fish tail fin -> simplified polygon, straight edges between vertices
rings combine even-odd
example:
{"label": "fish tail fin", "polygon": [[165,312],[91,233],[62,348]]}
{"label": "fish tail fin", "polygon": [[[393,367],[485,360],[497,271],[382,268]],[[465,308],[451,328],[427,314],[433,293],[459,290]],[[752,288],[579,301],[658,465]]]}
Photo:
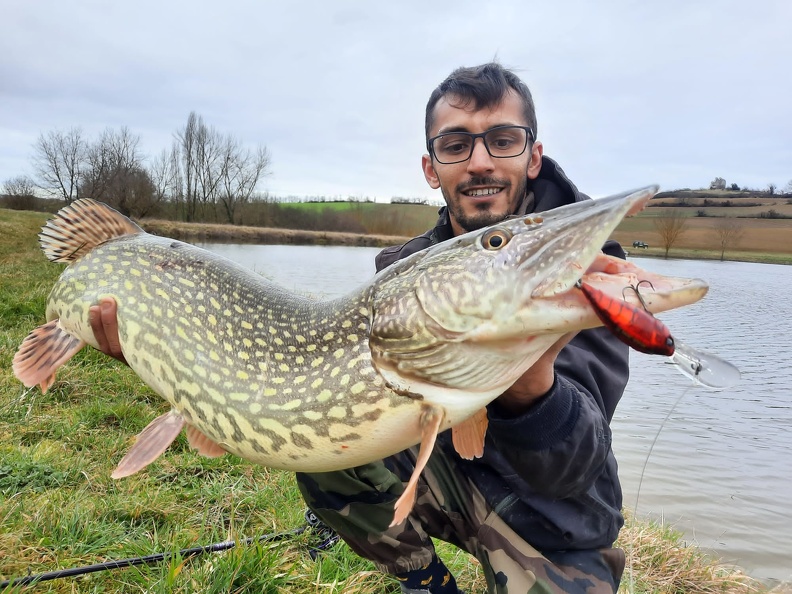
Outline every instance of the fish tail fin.
{"label": "fish tail fin", "polygon": [[141,228],[127,217],[103,203],[88,199],[80,199],[58,211],[54,218],[46,222],[39,235],[39,243],[47,258],[53,262],[73,262],[106,241],[116,237],[143,232]]}
{"label": "fish tail fin", "polygon": [[15,375],[26,387],[39,386],[44,394],[54,382],[57,369],[71,358],[85,346],[85,342],[62,329],[57,318],[35,329],[25,338],[13,359],[12,368]]}

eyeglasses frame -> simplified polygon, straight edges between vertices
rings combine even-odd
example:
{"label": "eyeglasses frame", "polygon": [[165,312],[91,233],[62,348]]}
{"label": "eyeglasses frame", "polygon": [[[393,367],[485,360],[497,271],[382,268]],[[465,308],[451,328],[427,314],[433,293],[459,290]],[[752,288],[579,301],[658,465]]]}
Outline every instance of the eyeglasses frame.
{"label": "eyeglasses frame", "polygon": [[[448,165],[461,163],[470,159],[475,148],[475,142],[477,138],[482,138],[482,141],[490,157],[502,159],[507,158],[515,158],[525,153],[529,142],[534,143],[536,139],[532,128],[528,126],[512,125],[501,125],[489,129],[481,133],[471,133],[463,131],[451,131],[439,134],[427,140],[427,149],[432,158],[436,159],[438,163]],[[507,129],[516,128],[523,129],[526,133],[526,139],[524,147],[519,153],[509,156],[498,156],[492,154],[488,145],[484,137],[491,132],[501,129]],[[465,158],[457,161],[449,162],[444,162],[439,159],[434,151],[433,146],[434,141],[444,136],[452,135],[453,134],[464,134],[472,139],[469,155]]]}

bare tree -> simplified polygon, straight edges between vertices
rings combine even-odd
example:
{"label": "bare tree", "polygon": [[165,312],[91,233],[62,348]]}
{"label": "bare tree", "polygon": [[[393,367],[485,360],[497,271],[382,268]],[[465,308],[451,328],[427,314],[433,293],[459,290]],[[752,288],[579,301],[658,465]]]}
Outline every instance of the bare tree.
{"label": "bare tree", "polygon": [[224,163],[221,172],[221,189],[218,196],[228,222],[232,224],[238,223],[237,216],[240,207],[250,202],[253,197],[260,180],[266,173],[270,160],[269,153],[265,147],[259,147],[254,151],[242,147],[238,141],[228,136],[224,145],[223,159]]}
{"label": "bare tree", "polygon": [[739,219],[729,218],[724,217],[717,220],[713,229],[717,236],[721,247],[721,253],[720,260],[723,261],[726,250],[736,247],[741,240],[744,234],[744,227],[742,223]]}
{"label": "bare tree", "polygon": [[147,170],[143,167],[143,158],[139,150],[140,137],[131,133],[127,127],[117,130],[109,129],[105,130],[98,141],[87,146],[83,177],[83,181],[80,187],[80,196],[102,200],[125,214],[138,217],[147,214],[155,207],[157,200],[155,188]]}
{"label": "bare tree", "polygon": [[767,191],[770,196],[774,195],[777,188],[777,185],[774,183],[769,183],[767,187]]}
{"label": "bare tree", "polygon": [[661,244],[665,250],[665,258],[668,258],[669,249],[674,245],[681,234],[687,227],[688,221],[682,210],[677,209],[673,209],[662,215],[657,217],[653,220],[653,224],[661,239]]}
{"label": "bare tree", "polygon": [[4,192],[7,196],[6,207],[17,210],[32,210],[35,206],[35,183],[29,176],[17,176],[17,177],[9,179],[4,183]]}
{"label": "bare tree", "polygon": [[188,221],[212,217],[217,220],[219,212],[230,222],[235,222],[239,206],[251,200],[261,179],[265,175],[270,162],[269,154],[264,146],[254,151],[245,148],[233,136],[223,136],[215,129],[206,125],[201,116],[191,111],[185,127],[175,133],[172,163],[178,162],[178,173],[173,172],[172,179],[177,182],[180,189],[172,195]]}
{"label": "bare tree", "polygon": [[38,183],[40,188],[51,195],[58,196],[68,204],[75,200],[79,197],[79,188],[87,145],[79,128],[72,128],[68,132],[52,131],[46,134],[41,134],[34,145],[34,151],[33,164],[39,179]]}

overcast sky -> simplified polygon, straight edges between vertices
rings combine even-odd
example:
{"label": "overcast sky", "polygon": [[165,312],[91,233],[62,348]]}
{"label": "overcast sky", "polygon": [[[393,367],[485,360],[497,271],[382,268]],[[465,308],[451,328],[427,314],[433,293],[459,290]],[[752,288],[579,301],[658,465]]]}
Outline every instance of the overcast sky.
{"label": "overcast sky", "polygon": [[480,64],[494,58],[518,72],[535,94],[539,138],[580,189],[596,197],[656,182],[665,189],[706,187],[717,175],[741,186],[764,188],[771,182],[782,188],[792,179],[792,4],[789,0],[495,1],[474,0],[405,2],[349,1],[136,0],[132,2],[49,0],[0,0],[0,183],[20,174],[32,174],[32,146],[42,132],[80,127],[86,136],[96,139],[104,129],[126,126],[141,139],[141,150],[152,158],[171,145],[174,131],[183,126],[190,111],[196,111],[206,123],[253,146],[266,144],[272,156],[271,174],[260,189],[278,195],[398,196],[440,198],[425,182],[419,165],[424,149],[423,123],[425,103],[432,90],[456,67]]}

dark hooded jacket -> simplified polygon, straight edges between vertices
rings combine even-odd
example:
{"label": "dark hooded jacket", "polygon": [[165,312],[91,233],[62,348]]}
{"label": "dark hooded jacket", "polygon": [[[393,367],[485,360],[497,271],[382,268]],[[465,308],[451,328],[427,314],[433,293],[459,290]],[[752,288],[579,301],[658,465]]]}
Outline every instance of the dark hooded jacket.
{"label": "dark hooded jacket", "polygon": [[[520,416],[513,418],[500,409],[496,400],[488,406],[489,424],[483,458],[460,462],[493,509],[525,540],[551,558],[553,551],[595,549],[612,546],[623,523],[621,512],[622,498],[615,459],[612,452],[610,422],[628,379],[628,348],[603,327],[580,332],[560,353],[555,364],[556,377],[552,389]],[[580,192],[553,160],[544,157],[538,179],[529,180],[528,193],[518,212],[541,212],[589,198]],[[443,207],[434,228],[402,245],[385,249],[375,258],[378,271],[396,261],[453,236],[447,209]],[[625,254],[617,242],[608,241],[603,248],[604,253],[624,258]],[[439,447],[453,449],[449,430],[438,437]]]}

